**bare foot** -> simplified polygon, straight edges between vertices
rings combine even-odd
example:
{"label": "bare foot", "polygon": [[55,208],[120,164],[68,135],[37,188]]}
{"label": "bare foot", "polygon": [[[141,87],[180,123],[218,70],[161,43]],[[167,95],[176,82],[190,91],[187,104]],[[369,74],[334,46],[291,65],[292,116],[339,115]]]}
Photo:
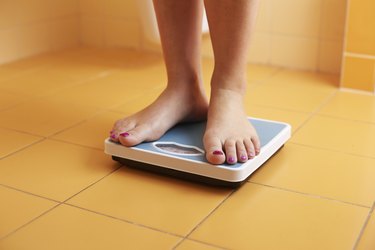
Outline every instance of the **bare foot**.
{"label": "bare foot", "polygon": [[225,162],[232,164],[239,162],[245,162],[259,154],[260,148],[260,141],[254,128],[249,122],[243,108],[243,95],[237,91],[228,89],[217,89],[212,91],[210,104],[208,114],[208,120],[206,129],[203,140],[206,153],[206,157],[209,162],[213,164],[221,164]]}
{"label": "bare foot", "polygon": [[119,142],[125,146],[133,146],[145,141],[153,141],[159,139],[168,130],[179,122],[189,122],[205,120],[207,115],[208,102],[202,89],[194,90],[193,84],[190,85],[186,84],[189,89],[187,89],[181,86],[176,86],[175,88],[167,87],[157,99],[150,105],[136,114],[117,121],[114,125],[111,134],[111,139],[114,141]]}

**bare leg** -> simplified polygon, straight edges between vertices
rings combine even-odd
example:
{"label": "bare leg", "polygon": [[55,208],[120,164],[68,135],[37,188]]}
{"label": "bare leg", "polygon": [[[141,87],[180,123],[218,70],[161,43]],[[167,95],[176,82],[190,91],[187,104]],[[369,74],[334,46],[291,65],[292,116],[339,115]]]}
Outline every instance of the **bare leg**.
{"label": "bare leg", "polygon": [[260,145],[258,137],[254,128],[248,121],[243,106],[243,100],[246,89],[246,74],[247,54],[250,41],[250,35],[255,18],[257,9],[257,0],[205,0],[205,4],[209,25],[215,60],[215,67],[211,82],[211,98],[209,106],[207,127],[204,137],[204,144],[208,161],[214,164],[220,164],[226,162],[232,164],[238,161],[244,162],[258,154],[260,149]]}
{"label": "bare leg", "polygon": [[171,0],[154,0],[154,6],[158,22],[168,79],[167,87],[159,97],[149,106],[143,110],[129,117],[127,117],[116,122],[111,133],[112,140],[117,141],[126,146],[132,146],[142,142],[156,140],[162,136],[166,131],[176,124],[183,121],[196,121],[206,119],[208,105],[201,82],[202,82],[200,68],[200,51],[201,27],[203,4],[200,0],[179,1]]}

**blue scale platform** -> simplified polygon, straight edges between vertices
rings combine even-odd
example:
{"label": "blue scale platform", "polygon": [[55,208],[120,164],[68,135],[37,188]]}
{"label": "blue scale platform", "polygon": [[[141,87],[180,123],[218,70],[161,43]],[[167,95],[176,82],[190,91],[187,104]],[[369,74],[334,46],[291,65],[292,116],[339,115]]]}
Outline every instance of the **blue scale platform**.
{"label": "blue scale platform", "polygon": [[244,163],[215,165],[208,163],[206,159],[202,140],[205,129],[205,122],[179,124],[171,129],[157,141],[151,142],[145,142],[133,147],[125,147],[118,143],[112,142],[108,137],[105,141],[105,153],[112,155],[113,159],[127,166],[196,181],[203,182],[209,184],[235,187],[240,185],[257,169],[282,147],[291,136],[291,126],[286,123],[255,118],[249,118],[257,132],[261,143],[261,150],[260,154]]}

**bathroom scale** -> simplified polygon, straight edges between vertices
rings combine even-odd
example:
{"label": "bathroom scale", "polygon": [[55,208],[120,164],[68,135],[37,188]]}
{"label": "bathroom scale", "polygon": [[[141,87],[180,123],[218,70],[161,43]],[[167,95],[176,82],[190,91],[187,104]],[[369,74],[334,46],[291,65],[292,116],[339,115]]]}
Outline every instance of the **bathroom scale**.
{"label": "bathroom scale", "polygon": [[206,124],[205,122],[189,123],[179,124],[172,128],[157,141],[149,142],[145,142],[132,147],[126,147],[107,138],[105,141],[105,153],[111,155],[113,160],[117,161],[126,166],[168,175],[185,179],[214,185],[234,187],[240,186],[247,178],[281,148],[291,136],[291,126],[286,123],[256,118],[248,118],[256,130],[258,134],[261,144],[260,154],[244,163],[214,165],[209,163],[206,159],[202,140]]}

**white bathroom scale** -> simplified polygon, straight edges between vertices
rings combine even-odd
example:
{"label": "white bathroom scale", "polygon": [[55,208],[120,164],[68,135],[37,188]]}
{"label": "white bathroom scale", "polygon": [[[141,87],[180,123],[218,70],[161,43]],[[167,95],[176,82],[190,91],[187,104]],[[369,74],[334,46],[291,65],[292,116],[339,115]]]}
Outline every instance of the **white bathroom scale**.
{"label": "white bathroom scale", "polygon": [[180,124],[172,128],[163,136],[159,140],[151,142],[145,142],[133,147],[126,147],[109,139],[105,139],[105,153],[111,155],[113,160],[117,161],[126,166],[174,176],[185,179],[202,182],[215,185],[235,187],[240,185],[256,170],[281,148],[291,136],[291,126],[286,123],[255,118],[248,118],[256,130],[260,139],[261,145],[261,149],[260,154],[244,163],[214,165],[209,163],[206,159],[202,140],[205,129],[205,122]]}

